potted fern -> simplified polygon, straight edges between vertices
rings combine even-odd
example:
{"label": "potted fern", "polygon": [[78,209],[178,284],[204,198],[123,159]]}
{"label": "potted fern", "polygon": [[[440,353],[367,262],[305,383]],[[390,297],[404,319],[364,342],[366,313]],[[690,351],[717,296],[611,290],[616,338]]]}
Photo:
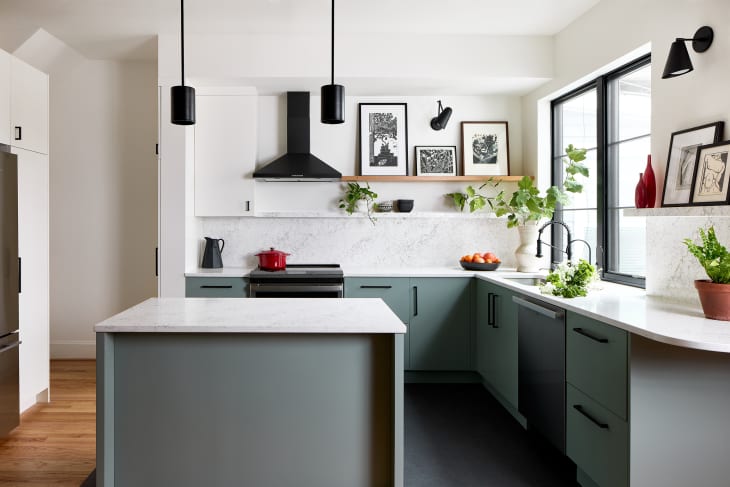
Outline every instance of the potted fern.
{"label": "potted fern", "polygon": [[716,236],[714,226],[712,226],[706,231],[701,228],[699,230],[701,245],[696,244],[689,238],[683,239],[690,253],[696,257],[710,279],[697,279],[695,283],[705,316],[710,319],[730,321],[730,253],[724,246],[720,244]]}

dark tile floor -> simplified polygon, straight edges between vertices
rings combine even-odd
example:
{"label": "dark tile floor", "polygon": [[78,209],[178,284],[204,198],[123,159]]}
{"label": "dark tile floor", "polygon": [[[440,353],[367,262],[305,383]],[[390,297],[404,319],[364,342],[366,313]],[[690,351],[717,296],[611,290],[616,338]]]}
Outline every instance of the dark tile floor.
{"label": "dark tile floor", "polygon": [[575,486],[575,466],[555,449],[523,429],[480,384],[405,384],[405,487],[562,487]]}

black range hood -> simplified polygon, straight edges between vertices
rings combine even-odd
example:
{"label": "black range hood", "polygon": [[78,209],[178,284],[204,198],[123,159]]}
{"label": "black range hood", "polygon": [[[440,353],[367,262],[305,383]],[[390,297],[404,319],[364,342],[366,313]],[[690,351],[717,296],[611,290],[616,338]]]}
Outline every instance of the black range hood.
{"label": "black range hood", "polygon": [[271,181],[339,181],[342,175],[341,173],[310,153],[310,118],[309,114],[310,102],[310,92],[287,92],[287,153],[254,172],[253,177],[258,180]]}

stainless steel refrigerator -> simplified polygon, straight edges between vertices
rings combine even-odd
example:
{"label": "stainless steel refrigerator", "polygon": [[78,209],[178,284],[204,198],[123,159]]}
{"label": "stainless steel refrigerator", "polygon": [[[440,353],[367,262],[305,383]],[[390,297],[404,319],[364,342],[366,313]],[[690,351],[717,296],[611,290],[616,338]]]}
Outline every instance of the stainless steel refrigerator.
{"label": "stainless steel refrigerator", "polygon": [[19,303],[19,294],[21,290],[21,263],[18,251],[18,173],[17,156],[8,152],[10,147],[0,144],[0,320],[0,437],[4,437],[19,424]]}

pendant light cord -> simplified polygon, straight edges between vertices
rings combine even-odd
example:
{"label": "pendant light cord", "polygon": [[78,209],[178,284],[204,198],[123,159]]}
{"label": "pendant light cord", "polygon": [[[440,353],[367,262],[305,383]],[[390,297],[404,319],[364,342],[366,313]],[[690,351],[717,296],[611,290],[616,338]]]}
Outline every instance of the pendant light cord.
{"label": "pendant light cord", "polygon": [[180,8],[181,14],[181,78],[182,76],[181,85],[183,86],[185,85],[184,68],[184,61],[185,57],[184,52],[184,9],[184,0],[181,0],[181,10]]}
{"label": "pendant light cord", "polygon": [[334,85],[334,62],[335,58],[334,49],[335,42],[334,38],[335,22],[335,0],[332,0],[332,7],[331,11],[332,15],[331,20],[331,84]]}

